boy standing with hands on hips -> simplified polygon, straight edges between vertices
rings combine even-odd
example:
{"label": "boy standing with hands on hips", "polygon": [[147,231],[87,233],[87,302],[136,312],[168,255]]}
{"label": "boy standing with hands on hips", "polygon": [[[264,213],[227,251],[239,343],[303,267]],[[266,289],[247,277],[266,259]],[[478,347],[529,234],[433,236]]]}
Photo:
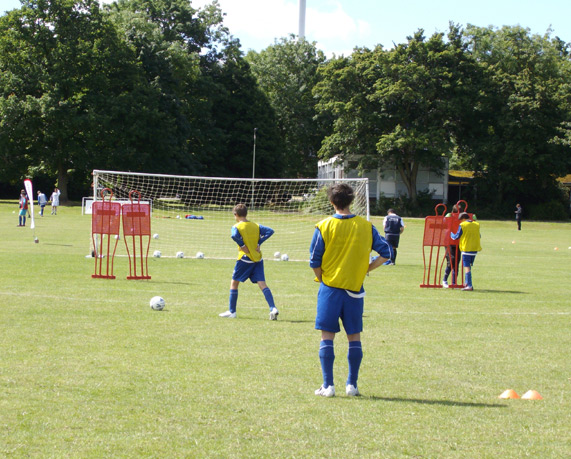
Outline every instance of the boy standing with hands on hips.
{"label": "boy standing with hands on hips", "polygon": [[256,283],[264,295],[270,309],[269,320],[277,320],[279,312],[275,306],[273,296],[265,281],[264,268],[260,245],[274,233],[273,229],[252,222],[247,219],[248,210],[245,204],[239,204],[234,207],[233,212],[235,219],[237,223],[232,227],[231,236],[234,241],[239,245],[239,251],[238,256],[232,276],[230,288],[229,305],[229,309],[218,316],[228,318],[237,318],[236,310],[238,295],[238,289],[240,282],[244,282],[249,279],[252,283]]}

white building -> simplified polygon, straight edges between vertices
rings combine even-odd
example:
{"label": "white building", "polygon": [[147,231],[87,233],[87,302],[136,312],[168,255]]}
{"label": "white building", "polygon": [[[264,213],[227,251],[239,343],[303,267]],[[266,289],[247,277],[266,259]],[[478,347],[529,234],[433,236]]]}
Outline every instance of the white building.
{"label": "white building", "polygon": [[[360,175],[358,171],[353,169],[346,171],[347,161],[342,161],[337,157],[324,161],[320,160],[318,163],[318,178],[350,178],[367,177],[369,180],[369,199],[379,199],[381,196],[390,198],[409,195],[407,189],[396,168],[389,168],[367,171]],[[425,167],[420,167],[417,177],[417,192],[428,190],[432,194],[433,198],[447,203],[448,193],[448,160],[446,159],[445,166],[439,175]]]}

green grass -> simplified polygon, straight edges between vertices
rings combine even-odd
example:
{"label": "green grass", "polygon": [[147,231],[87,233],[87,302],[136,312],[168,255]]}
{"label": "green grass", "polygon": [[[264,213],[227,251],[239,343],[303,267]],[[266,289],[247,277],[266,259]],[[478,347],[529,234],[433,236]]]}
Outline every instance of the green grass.
{"label": "green grass", "polygon": [[[523,222],[523,231],[517,232],[515,222],[481,221],[483,252],[478,255],[473,273],[475,292],[419,288],[423,275],[421,243],[424,220],[407,219],[396,266],[379,268],[366,280],[365,329],[362,337],[365,354],[358,383],[363,397],[344,397],[347,343],[343,336],[337,337],[335,375],[339,396],[329,400],[312,395],[322,381],[317,352],[320,334],[313,329],[316,287],[307,263],[266,262],[266,276],[281,313],[277,322],[270,322],[263,297],[255,285],[241,285],[237,320],[219,319],[218,313],[226,310],[232,260],[149,259],[151,281],[127,281],[128,267],[126,258],[116,258],[115,280],[91,279],[95,259],[89,258],[90,216],[81,216],[81,208],[60,207],[58,215],[36,218],[36,245],[30,228],[17,228],[16,203],[1,202],[2,241],[0,245],[0,457],[301,457],[474,458],[569,457],[571,453],[571,302],[570,298],[571,224]],[[545,397],[543,401],[501,400],[497,396],[509,387],[521,394],[532,388]],[[152,312],[147,303],[153,295],[163,295],[168,305],[163,312]]]}

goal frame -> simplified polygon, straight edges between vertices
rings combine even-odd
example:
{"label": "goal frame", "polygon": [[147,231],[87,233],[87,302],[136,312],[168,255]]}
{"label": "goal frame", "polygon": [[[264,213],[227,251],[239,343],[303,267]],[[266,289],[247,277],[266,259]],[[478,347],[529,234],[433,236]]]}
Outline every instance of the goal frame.
{"label": "goal frame", "polygon": [[[299,189],[310,189],[316,191],[307,199],[311,200],[323,192],[323,188],[336,183],[348,183],[355,187],[360,199],[355,201],[356,213],[370,221],[369,178],[261,178],[219,177],[210,177],[200,176],[103,170],[95,169],[93,173],[93,196],[94,202],[101,199],[98,192],[100,188],[109,187],[108,177],[115,177],[118,182],[121,176],[127,178],[124,182],[140,179],[151,184],[154,179],[165,184],[157,186],[172,186],[171,181],[181,180],[181,192],[188,192],[190,184],[196,183],[200,186],[220,187],[221,194],[220,200],[229,199],[217,207],[213,204],[213,213],[221,213],[238,202],[245,202],[248,206],[249,215],[257,223],[273,227],[278,235],[280,228],[264,222],[264,217],[256,218],[256,212],[270,212],[287,217],[297,218],[302,213],[283,204],[283,210],[279,205],[274,208],[265,200],[273,192],[281,189],[274,184],[283,183],[285,188],[299,186]],[[158,200],[168,200],[167,194],[173,194],[172,190],[165,190],[163,197],[151,198],[145,195],[144,199],[151,200],[151,213],[160,212]],[[328,217],[331,213],[322,213],[310,211],[303,217],[312,219],[312,228],[320,219]],[[248,200],[239,199],[235,202],[225,194],[232,185],[236,186],[236,197],[241,198],[249,194]],[[307,238],[307,255],[289,257],[291,261],[307,261],[309,257],[308,248],[312,233],[308,233]],[[271,253],[266,249],[273,244],[268,244],[272,239],[263,245],[265,259],[272,259],[273,249]],[[217,200],[219,196],[209,195],[198,195],[197,199],[207,201],[211,199]],[[223,228],[229,233],[231,226],[235,223],[231,216],[223,221],[230,224]],[[234,253],[230,252],[223,256],[211,256],[215,258],[231,258]],[[212,258],[208,253],[199,247],[192,250],[199,250],[204,252],[206,258]],[[121,193],[125,194],[137,188],[129,189],[123,189]],[[192,253],[185,252],[185,257],[194,257]],[[119,200],[122,195],[114,190],[116,196]],[[188,204],[189,208],[193,208],[195,204]],[[161,220],[153,220],[160,225]],[[159,241],[154,241],[154,245],[158,245]],[[166,257],[176,255],[172,253]],[[187,214],[186,218],[193,217]],[[183,208],[181,214],[187,209]]]}

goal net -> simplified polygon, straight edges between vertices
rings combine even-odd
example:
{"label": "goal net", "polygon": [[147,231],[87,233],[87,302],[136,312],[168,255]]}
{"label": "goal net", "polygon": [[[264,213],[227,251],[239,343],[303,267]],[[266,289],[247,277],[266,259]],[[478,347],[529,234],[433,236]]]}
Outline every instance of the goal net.
{"label": "goal net", "polygon": [[248,206],[248,219],[257,223],[275,229],[275,234],[262,245],[263,259],[274,259],[278,252],[282,255],[287,254],[290,260],[309,261],[309,247],[316,222],[333,214],[334,210],[327,198],[326,188],[335,183],[348,183],[355,190],[355,199],[351,207],[353,213],[369,219],[368,178],[342,179],[267,179],[221,178],[154,174],[93,170],[94,200],[101,200],[101,190],[108,188],[113,192],[113,198],[120,202],[126,202],[132,189],[139,192],[141,201],[150,202],[152,211],[151,226],[152,237],[150,254],[157,250],[167,257],[181,256],[180,251],[187,257],[195,257],[198,252],[202,252],[205,258],[236,258],[238,248],[230,236],[232,226],[236,223],[231,209],[237,204],[242,202]]}

